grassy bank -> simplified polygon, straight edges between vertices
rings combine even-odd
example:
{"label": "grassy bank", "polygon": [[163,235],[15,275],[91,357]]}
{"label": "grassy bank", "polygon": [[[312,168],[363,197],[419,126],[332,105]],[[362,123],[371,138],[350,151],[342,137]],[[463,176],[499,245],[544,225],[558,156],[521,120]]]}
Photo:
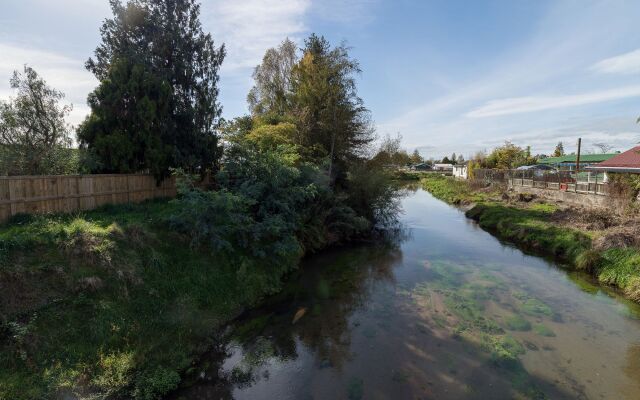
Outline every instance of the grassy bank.
{"label": "grassy bank", "polygon": [[[607,228],[594,229],[574,228],[560,222],[558,216],[562,211],[555,205],[542,202],[532,202],[525,195],[514,199],[508,195],[502,196],[500,191],[483,190],[475,190],[465,181],[459,181],[443,177],[426,177],[421,181],[424,188],[440,199],[451,204],[476,204],[465,213],[470,218],[476,220],[482,228],[503,239],[535,253],[556,258],[569,268],[583,270],[595,276],[601,283],[617,287],[628,297],[636,302],[640,302],[640,250],[635,246],[617,246],[608,236]],[[596,246],[598,242],[606,245]]]}
{"label": "grassy bank", "polygon": [[[278,288],[282,275],[296,265],[256,265],[252,258],[236,254],[233,260],[221,253],[213,253],[207,248],[190,248],[191,239],[172,230],[166,220],[176,212],[177,203],[159,201],[140,205],[111,207],[73,216],[22,217],[0,227],[0,281],[3,293],[0,297],[0,399],[54,398],[70,392],[83,396],[98,394],[100,398],[112,395],[150,399],[177,386],[181,373],[189,370],[195,357],[212,344],[211,332]],[[237,258],[244,258],[243,265],[238,267]]]}

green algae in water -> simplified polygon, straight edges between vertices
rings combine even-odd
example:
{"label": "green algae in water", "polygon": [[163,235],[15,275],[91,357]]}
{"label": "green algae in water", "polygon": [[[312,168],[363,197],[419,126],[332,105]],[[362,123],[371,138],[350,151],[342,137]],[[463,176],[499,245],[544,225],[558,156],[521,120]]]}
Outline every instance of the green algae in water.
{"label": "green algae in water", "polygon": [[482,335],[481,340],[481,348],[490,353],[492,361],[501,366],[508,366],[519,361],[519,356],[525,353],[526,351],[523,345],[519,343],[516,339],[508,335],[502,336]]}
{"label": "green algae in water", "polygon": [[513,315],[515,316],[508,317],[505,322],[508,329],[514,331],[530,331],[532,326],[530,322],[519,315]]}
{"label": "green algae in water", "polygon": [[358,400],[362,399],[363,395],[364,387],[364,383],[362,379],[358,378],[352,378],[349,382],[347,390],[348,400]]}
{"label": "green algae in water", "polygon": [[541,336],[548,337],[554,337],[556,336],[554,332],[548,327],[544,325],[540,324],[536,324],[533,329],[535,333]]}
{"label": "green algae in water", "polygon": [[550,307],[541,301],[533,298],[529,298],[521,304],[521,309],[524,313],[535,316],[543,316],[552,317],[554,314]]}

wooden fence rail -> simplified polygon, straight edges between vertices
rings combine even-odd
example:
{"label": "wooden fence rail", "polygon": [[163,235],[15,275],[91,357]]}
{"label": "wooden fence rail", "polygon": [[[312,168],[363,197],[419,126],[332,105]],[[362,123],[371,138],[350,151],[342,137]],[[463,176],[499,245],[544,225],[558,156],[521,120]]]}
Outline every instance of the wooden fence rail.
{"label": "wooden fence rail", "polygon": [[166,178],[159,186],[152,175],[134,174],[112,174],[110,175],[72,175],[50,176],[24,176],[0,177],[0,223],[4,222],[14,215],[21,213],[61,213],[82,210],[90,210],[106,204],[136,203],[155,198],[170,197],[175,197],[176,193],[175,177]]}

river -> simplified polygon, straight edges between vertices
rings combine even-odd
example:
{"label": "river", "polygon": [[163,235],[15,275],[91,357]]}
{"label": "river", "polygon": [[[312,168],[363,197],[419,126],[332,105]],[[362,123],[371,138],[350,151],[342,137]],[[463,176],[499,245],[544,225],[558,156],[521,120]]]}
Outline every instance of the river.
{"label": "river", "polygon": [[407,228],[407,236],[396,246],[358,246],[331,251],[305,259],[299,272],[291,278],[282,293],[269,300],[269,305],[247,313],[229,328],[217,347],[192,368],[190,383],[171,397],[177,399],[530,399],[640,399],[640,308],[579,274],[566,271],[551,261],[526,254],[483,231],[460,210],[433,198],[429,193],[418,189],[403,197],[402,221]]}

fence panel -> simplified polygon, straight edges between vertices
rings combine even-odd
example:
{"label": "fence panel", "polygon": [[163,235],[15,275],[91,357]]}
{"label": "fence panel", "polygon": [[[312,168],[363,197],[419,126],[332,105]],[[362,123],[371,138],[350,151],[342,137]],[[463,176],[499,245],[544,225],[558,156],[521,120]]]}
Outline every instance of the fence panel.
{"label": "fence panel", "polygon": [[577,174],[573,171],[552,171],[530,170],[512,170],[506,172],[508,181],[511,186],[521,186],[554,190],[562,190],[579,193],[605,195],[609,195],[609,186],[604,180],[604,176],[600,174],[593,174],[590,172],[581,172]]}
{"label": "fence panel", "polygon": [[[170,197],[175,197],[176,193],[175,177],[170,177],[164,180],[158,185],[153,175],[133,174],[121,174],[119,175],[75,175],[53,176],[28,176],[0,177],[0,223],[19,213],[47,213],[70,212],[78,210],[90,210],[106,204],[113,204],[136,203],[155,198]],[[209,184],[208,177],[202,184]]]}

